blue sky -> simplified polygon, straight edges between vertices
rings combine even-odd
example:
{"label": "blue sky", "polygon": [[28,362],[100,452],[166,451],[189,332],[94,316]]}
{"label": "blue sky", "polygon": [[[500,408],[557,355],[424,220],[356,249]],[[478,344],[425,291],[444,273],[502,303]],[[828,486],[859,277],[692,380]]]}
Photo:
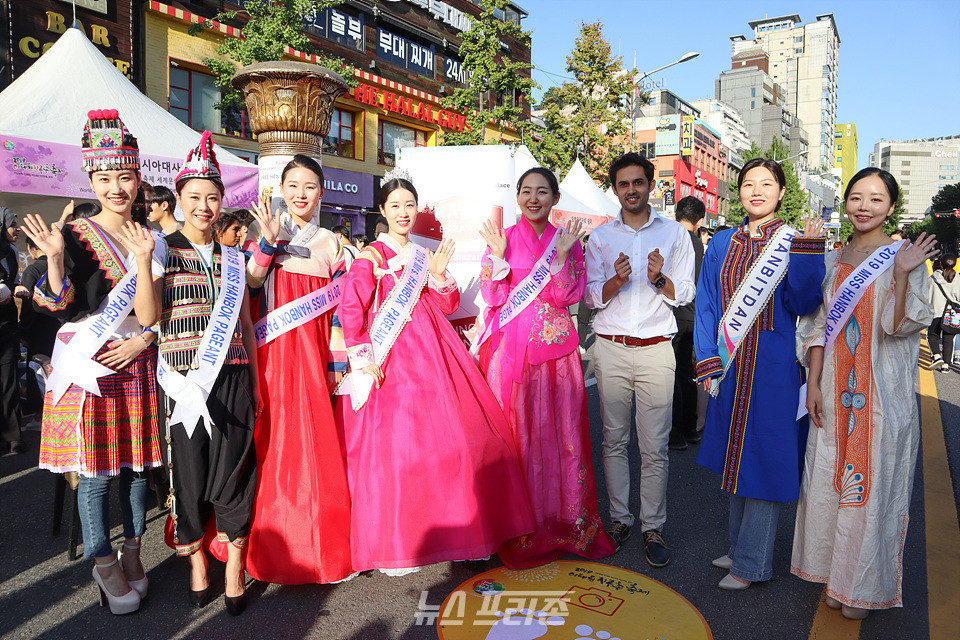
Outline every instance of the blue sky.
{"label": "blue sky", "polygon": [[819,15],[833,12],[841,40],[839,58],[838,122],[855,122],[859,144],[859,168],[867,165],[873,145],[881,139],[912,139],[960,134],[960,3],[956,0],[920,0],[893,2],[887,0],[735,1],[726,3],[697,0],[670,1],[604,0],[517,0],[531,14],[522,25],[533,32],[534,79],[541,85],[536,97],[546,88],[563,80],[547,73],[566,75],[566,61],[583,22],[602,21],[606,37],[615,53],[619,50],[627,66],[632,66],[635,49],[640,72],[667,64],[689,51],[699,51],[700,57],[651,76],[665,81],[663,86],[686,100],[714,98],[714,82],[720,72],[730,68],[731,48],[730,35],[753,36],[748,21],[797,13],[805,24]]}

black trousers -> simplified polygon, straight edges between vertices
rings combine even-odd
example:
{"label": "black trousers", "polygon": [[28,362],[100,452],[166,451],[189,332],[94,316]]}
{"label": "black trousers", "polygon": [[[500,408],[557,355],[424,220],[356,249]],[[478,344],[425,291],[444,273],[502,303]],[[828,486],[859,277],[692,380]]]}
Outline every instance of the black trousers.
{"label": "black trousers", "polygon": [[673,404],[673,421],[670,436],[670,444],[683,444],[697,435],[697,405],[698,399],[697,386],[695,381],[694,352],[694,326],[692,322],[678,321],[678,331],[672,342],[676,358],[676,369]]}
{"label": "black trousers", "polygon": [[171,479],[172,509],[177,555],[188,555],[200,547],[209,518],[213,513],[218,533],[237,546],[244,546],[248,534],[256,481],[256,458],[254,448],[255,407],[253,402],[247,365],[224,365],[206,404],[215,424],[210,437],[200,421],[190,437],[182,423],[168,426],[170,457],[168,464]]}
{"label": "black trousers", "polygon": [[19,341],[0,338],[0,439],[4,442],[11,442],[21,439],[21,426],[18,412],[20,399],[19,392],[19,375],[18,366],[20,355]]}
{"label": "black trousers", "polygon": [[952,363],[955,334],[947,333],[942,330],[942,318],[938,317],[933,321],[928,329],[928,343],[932,354],[934,358],[941,354],[941,340],[942,342],[942,357],[944,362],[948,364]]}

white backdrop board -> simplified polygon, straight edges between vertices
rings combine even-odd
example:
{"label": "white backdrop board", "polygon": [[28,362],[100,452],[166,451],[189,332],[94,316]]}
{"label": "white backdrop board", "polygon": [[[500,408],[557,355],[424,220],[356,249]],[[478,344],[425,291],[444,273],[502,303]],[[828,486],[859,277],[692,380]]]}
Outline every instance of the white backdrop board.
{"label": "white backdrop board", "polygon": [[515,163],[512,147],[501,145],[399,148],[397,166],[408,171],[418,192],[418,213],[412,234],[416,242],[434,250],[443,238],[452,238],[457,245],[449,269],[461,291],[460,307],[450,318],[461,335],[468,334],[483,304],[480,292],[480,261],[486,245],[479,232],[484,220],[494,220],[505,228],[516,223],[518,218],[515,191]]}

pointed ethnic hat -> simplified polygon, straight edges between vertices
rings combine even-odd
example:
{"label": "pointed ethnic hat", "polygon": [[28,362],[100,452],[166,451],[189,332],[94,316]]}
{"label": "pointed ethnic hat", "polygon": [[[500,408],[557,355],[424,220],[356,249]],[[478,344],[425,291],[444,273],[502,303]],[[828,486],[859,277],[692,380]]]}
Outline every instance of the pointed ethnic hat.
{"label": "pointed ethnic hat", "polygon": [[212,134],[205,130],[197,147],[190,150],[181,170],[176,177],[175,182],[178,189],[184,181],[195,178],[207,179],[213,181],[219,188],[224,193],[224,187],[220,171],[220,167],[215,155]]}
{"label": "pointed ethnic hat", "polygon": [[88,113],[88,120],[84,127],[81,143],[81,150],[83,161],[83,170],[88,172],[109,170],[128,169],[140,170],[138,141],[127,129],[121,120],[116,110],[93,110]]}

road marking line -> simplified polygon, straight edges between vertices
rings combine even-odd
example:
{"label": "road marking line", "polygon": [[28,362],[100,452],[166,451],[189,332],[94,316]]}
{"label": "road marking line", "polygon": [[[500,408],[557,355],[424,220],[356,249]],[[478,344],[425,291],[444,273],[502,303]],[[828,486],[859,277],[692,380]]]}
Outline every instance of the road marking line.
{"label": "road marking line", "polygon": [[920,368],[921,427],[923,463],[924,504],[926,531],[927,592],[930,640],[954,640],[960,637],[960,619],[956,616],[960,608],[960,581],[956,580],[960,572],[960,529],[947,458],[939,400],[933,372],[925,368]]}
{"label": "road marking line", "polygon": [[821,595],[819,604],[813,622],[809,636],[809,640],[855,640],[859,637],[861,620],[850,620],[842,616],[841,612],[827,606],[825,601],[826,589],[824,589]]}
{"label": "road marking line", "polygon": [[20,471],[0,478],[0,485],[2,485],[14,481],[31,473],[39,470],[38,467],[30,467]]}

